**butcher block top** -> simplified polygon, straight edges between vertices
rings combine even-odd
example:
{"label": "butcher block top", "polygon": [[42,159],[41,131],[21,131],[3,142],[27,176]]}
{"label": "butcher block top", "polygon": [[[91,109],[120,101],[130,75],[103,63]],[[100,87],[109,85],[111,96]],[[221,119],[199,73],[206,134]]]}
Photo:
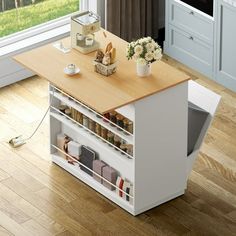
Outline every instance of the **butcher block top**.
{"label": "butcher block top", "polygon": [[[147,77],[141,78],[136,75],[136,66],[134,61],[128,61],[126,57],[126,50],[127,42],[112,34],[101,29],[96,35],[96,40],[100,42],[101,48],[105,48],[106,44],[112,41],[113,47],[117,48],[117,70],[113,75],[106,77],[95,72],[93,62],[95,52],[85,55],[73,49],[68,53],[64,53],[57,49],[51,44],[23,53],[14,57],[15,60],[21,64],[47,80],[54,85],[93,109],[102,114],[134,102],[143,98],[170,88],[188,80],[188,76],[162,61],[152,63],[152,74]],[[64,74],[63,70],[67,65],[72,63],[75,64],[80,68],[81,72],[77,75],[71,76]],[[70,37],[63,40],[64,47],[70,47]]]}

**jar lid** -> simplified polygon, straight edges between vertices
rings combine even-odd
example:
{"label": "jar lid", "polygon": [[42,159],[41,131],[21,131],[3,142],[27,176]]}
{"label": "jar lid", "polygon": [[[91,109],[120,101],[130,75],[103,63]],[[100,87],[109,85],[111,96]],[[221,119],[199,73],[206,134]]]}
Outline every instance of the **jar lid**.
{"label": "jar lid", "polygon": [[127,149],[132,149],[133,147],[133,145],[131,144],[126,144]]}
{"label": "jar lid", "polygon": [[109,114],[114,116],[115,115],[118,113],[115,111],[110,111]]}
{"label": "jar lid", "polygon": [[110,137],[113,137],[114,136],[114,132],[113,134],[110,130],[107,135]]}
{"label": "jar lid", "polygon": [[122,115],[118,114],[116,116],[117,120],[123,120],[124,118]]}
{"label": "jar lid", "polygon": [[68,108],[66,109],[65,110],[66,115],[67,114],[71,114],[71,110],[72,109]]}
{"label": "jar lid", "polygon": [[120,147],[120,149],[127,149],[127,145],[125,144],[121,144]]}
{"label": "jar lid", "polygon": [[115,135],[114,138],[114,140],[119,141],[121,141],[121,138],[117,135]]}
{"label": "jar lid", "polygon": [[125,124],[129,124],[129,120],[126,118],[125,117],[123,121],[124,123]]}
{"label": "jar lid", "polygon": [[64,110],[68,108],[66,105],[59,105],[59,110]]}

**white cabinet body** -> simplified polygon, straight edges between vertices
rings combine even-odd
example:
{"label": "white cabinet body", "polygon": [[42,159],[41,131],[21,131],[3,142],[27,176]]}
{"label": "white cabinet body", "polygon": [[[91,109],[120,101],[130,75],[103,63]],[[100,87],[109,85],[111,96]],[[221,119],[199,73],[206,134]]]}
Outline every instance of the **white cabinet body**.
{"label": "white cabinet body", "polygon": [[[150,96],[118,109],[119,113],[133,120],[134,124],[134,131],[133,135],[127,136],[118,131],[103,120],[96,117],[96,113],[86,110],[84,105],[77,101],[71,100],[70,96],[60,94],[60,90],[50,85],[51,106],[50,119],[51,147],[52,160],[57,164],[132,214],[136,215],[167,201],[183,194],[186,188],[187,179],[186,166],[188,103],[188,81]],[[133,200],[131,204],[117,195],[115,191],[111,191],[96,181],[86,173],[80,170],[79,168],[68,163],[57,154],[61,151],[57,148],[56,135],[63,133],[82,144],[91,148],[99,154],[99,159],[116,169],[121,177],[130,181],[134,185]],[[123,155],[84,127],[77,124],[74,121],[58,111],[58,107],[61,103],[66,104],[71,107],[75,108],[87,116],[118,135],[133,145],[133,157],[128,158],[126,155]]]}
{"label": "white cabinet body", "polygon": [[[98,117],[98,113],[92,110],[59,89],[51,85],[49,90],[51,99],[50,120],[50,148],[53,162],[60,166],[73,175],[133,215],[139,214],[183,194],[187,186],[187,180],[195,159],[196,159],[205,135],[216,110],[219,100],[219,96],[194,82],[191,81],[182,83],[170,88],[139,100],[133,103],[117,109],[118,112],[132,120],[134,125],[134,130],[133,135],[128,136]],[[118,171],[119,175],[133,184],[133,193],[131,197],[132,201],[127,202],[127,198],[121,197],[116,193],[120,191],[118,186],[114,186],[117,191],[111,191],[92,177],[80,169],[81,163],[74,165],[71,164],[59,154],[64,152],[57,147],[57,135],[63,133],[81,144],[89,147],[98,153],[99,159]],[[75,109],[127,141],[129,143],[133,145],[133,156],[122,155],[121,150],[119,150],[87,128],[58,110],[59,104],[64,104]],[[206,120],[198,132],[198,138],[191,153],[187,156],[188,122],[188,102],[190,102],[200,109],[209,114]]]}
{"label": "white cabinet body", "polygon": [[232,89],[232,90],[236,91],[236,57],[235,59],[236,51],[236,29],[235,25],[236,21],[236,0],[231,1],[225,0],[217,0],[216,3],[217,10],[216,29],[216,78],[217,82],[221,83],[227,87]]}

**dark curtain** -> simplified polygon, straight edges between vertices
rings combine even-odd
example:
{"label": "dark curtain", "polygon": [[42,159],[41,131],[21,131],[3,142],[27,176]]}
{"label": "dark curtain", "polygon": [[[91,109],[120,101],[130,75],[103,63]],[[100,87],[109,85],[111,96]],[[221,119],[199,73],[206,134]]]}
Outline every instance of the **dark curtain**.
{"label": "dark curtain", "polygon": [[157,40],[158,37],[158,28],[159,24],[158,19],[159,4],[159,0],[107,0],[107,30],[113,33],[127,41],[135,40],[141,37],[150,36]]}

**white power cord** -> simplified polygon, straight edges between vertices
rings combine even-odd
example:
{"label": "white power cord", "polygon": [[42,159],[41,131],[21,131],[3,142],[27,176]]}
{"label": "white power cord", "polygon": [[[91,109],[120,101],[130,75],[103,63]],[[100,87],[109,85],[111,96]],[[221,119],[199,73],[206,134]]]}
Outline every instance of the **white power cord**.
{"label": "white power cord", "polygon": [[22,135],[15,137],[11,139],[10,139],[8,143],[14,148],[24,145],[26,142],[27,141],[33,137],[41,125],[47,114],[50,108],[50,104],[46,111],[43,117],[34,131],[29,137],[25,138],[24,139]]}
{"label": "white power cord", "polygon": [[[13,138],[8,141],[9,144],[14,148],[16,148],[25,144],[26,142],[27,141],[33,137],[41,125],[46,116],[49,111],[51,106],[51,102],[52,98],[50,98],[50,102],[48,107],[46,111],[38,125],[34,131],[29,137],[25,138],[24,139],[22,135],[21,135]],[[53,97],[54,95],[54,89],[53,91]]]}

